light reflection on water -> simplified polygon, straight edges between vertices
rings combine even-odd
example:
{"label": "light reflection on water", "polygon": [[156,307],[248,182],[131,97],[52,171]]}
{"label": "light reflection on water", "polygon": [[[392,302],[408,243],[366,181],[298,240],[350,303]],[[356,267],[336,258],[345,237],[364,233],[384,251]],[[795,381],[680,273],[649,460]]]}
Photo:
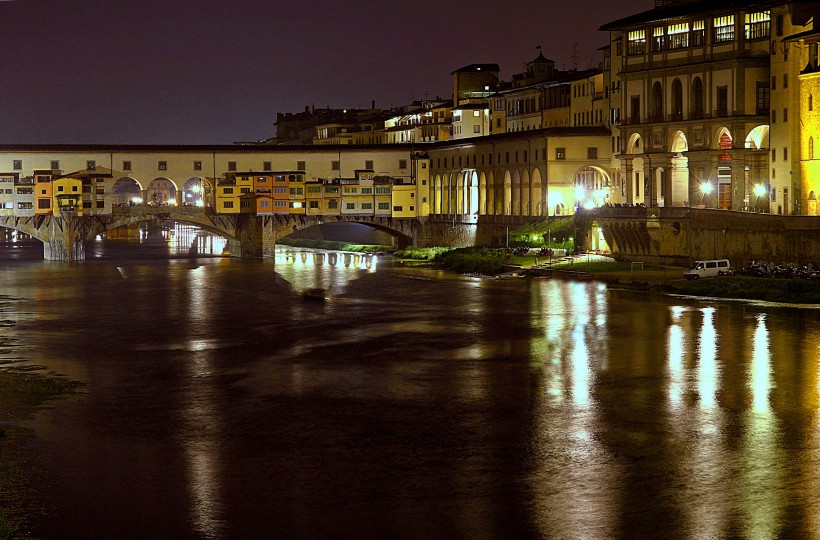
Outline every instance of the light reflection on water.
{"label": "light reflection on water", "polygon": [[[606,290],[601,284],[544,280],[483,280],[404,266],[375,256],[278,248],[275,261],[207,260],[197,264],[128,263],[126,279],[111,265],[4,264],[0,286],[21,299],[15,336],[26,345],[26,360],[87,381],[88,394],[44,410],[32,424],[47,451],[45,465],[54,479],[54,496],[73,503],[76,520],[58,512],[40,528],[73,536],[115,536],[116,520],[130,515],[133,533],[149,533],[159,520],[177,535],[216,538],[269,535],[377,537],[406,536],[589,538],[657,536],[691,538],[817,536],[820,519],[820,382],[819,313],[677,299]],[[84,490],[67,479],[99,475],[115,478],[104,494]],[[314,287],[333,291],[329,303],[308,303],[297,293]],[[105,452],[103,441],[117,440],[148,462]],[[147,470],[165,470],[162,482],[141,486]]]}

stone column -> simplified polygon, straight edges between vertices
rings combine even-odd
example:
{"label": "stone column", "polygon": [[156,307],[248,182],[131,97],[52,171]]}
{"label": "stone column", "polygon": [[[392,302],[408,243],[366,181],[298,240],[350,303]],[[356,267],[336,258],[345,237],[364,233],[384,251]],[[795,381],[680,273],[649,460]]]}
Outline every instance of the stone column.
{"label": "stone column", "polygon": [[731,163],[732,187],[732,204],[731,209],[737,211],[743,210],[746,204],[744,201],[748,195],[746,190],[745,171],[745,152],[735,149],[733,152],[733,159]]}

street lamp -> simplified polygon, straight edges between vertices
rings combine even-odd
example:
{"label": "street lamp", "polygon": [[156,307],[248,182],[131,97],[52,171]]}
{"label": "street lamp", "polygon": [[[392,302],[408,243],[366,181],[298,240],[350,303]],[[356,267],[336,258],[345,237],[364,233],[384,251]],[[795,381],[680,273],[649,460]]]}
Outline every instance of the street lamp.
{"label": "street lamp", "polygon": [[[713,187],[710,181],[706,181],[701,183],[699,188],[702,194],[701,202],[703,202],[706,197],[712,194],[713,190]],[[705,205],[708,207],[708,199],[706,199]]]}
{"label": "street lamp", "polygon": [[766,195],[766,187],[762,184],[755,184],[753,191],[756,197],[754,207],[757,212],[758,200]]}

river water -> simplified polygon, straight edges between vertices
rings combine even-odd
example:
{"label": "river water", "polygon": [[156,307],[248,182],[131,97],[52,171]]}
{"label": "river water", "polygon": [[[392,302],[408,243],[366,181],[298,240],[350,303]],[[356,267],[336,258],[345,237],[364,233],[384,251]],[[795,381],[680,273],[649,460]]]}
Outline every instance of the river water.
{"label": "river water", "polygon": [[[16,350],[3,354],[85,383],[84,394],[54,401],[29,423],[35,434],[27,451],[48,474],[40,490],[44,510],[27,524],[34,537],[53,538],[726,538],[820,537],[820,316],[819,311],[679,298],[611,290],[598,283],[470,278],[405,265],[383,258],[280,250],[276,261],[123,258],[106,256],[104,248],[82,265],[20,259],[0,261],[2,293],[17,300],[3,317],[15,320]],[[305,300],[299,293],[314,286],[330,290],[329,301]]]}

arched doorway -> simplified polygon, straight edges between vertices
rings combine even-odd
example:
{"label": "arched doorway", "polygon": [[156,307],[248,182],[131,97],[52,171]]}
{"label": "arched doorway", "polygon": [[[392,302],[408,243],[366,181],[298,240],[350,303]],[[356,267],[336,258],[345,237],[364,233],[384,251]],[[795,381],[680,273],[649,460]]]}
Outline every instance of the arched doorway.
{"label": "arched doorway", "polygon": [[521,204],[520,215],[532,216],[533,210],[531,203],[531,189],[529,173],[527,169],[524,169],[521,177]]}
{"label": "arched doorway", "polygon": [[512,203],[512,178],[508,169],[504,173],[504,179],[502,187],[503,193],[503,202],[501,214],[504,215],[511,215]]}
{"label": "arched doorway", "polygon": [[478,198],[478,208],[479,214],[484,215],[488,214],[488,190],[486,174],[482,172],[479,177]]}
{"label": "arched doorway", "polygon": [[531,181],[531,200],[534,205],[532,215],[543,216],[547,214],[547,209],[544,204],[543,189],[540,171],[537,167],[533,171]]}
{"label": "arched doorway", "polygon": [[717,130],[715,139],[717,150],[719,150],[717,168],[717,175],[715,184],[713,187],[715,191],[713,195],[714,201],[714,205],[711,206],[723,209],[732,209],[732,155],[731,151],[734,145],[732,134],[727,127],[723,126]]}
{"label": "arched doorway", "polygon": [[477,173],[474,171],[469,171],[467,179],[467,210],[465,213],[476,217],[479,213],[479,181]]}
{"label": "arched doorway", "polygon": [[659,200],[659,205],[664,206],[686,206],[691,197],[690,192],[689,179],[688,158],[684,155],[688,150],[688,141],[685,135],[682,131],[678,131],[673,134],[670,150],[673,155],[670,161],[670,171],[669,194],[663,193],[663,201]]}
{"label": "arched doorway", "polygon": [[643,144],[642,137],[637,133],[633,133],[629,138],[626,146],[627,154],[636,156],[628,160],[631,166],[627,171],[631,171],[631,177],[623,179],[627,185],[626,194],[627,203],[636,204],[644,202],[646,194],[645,184],[644,159],[639,155],[643,153]]}

